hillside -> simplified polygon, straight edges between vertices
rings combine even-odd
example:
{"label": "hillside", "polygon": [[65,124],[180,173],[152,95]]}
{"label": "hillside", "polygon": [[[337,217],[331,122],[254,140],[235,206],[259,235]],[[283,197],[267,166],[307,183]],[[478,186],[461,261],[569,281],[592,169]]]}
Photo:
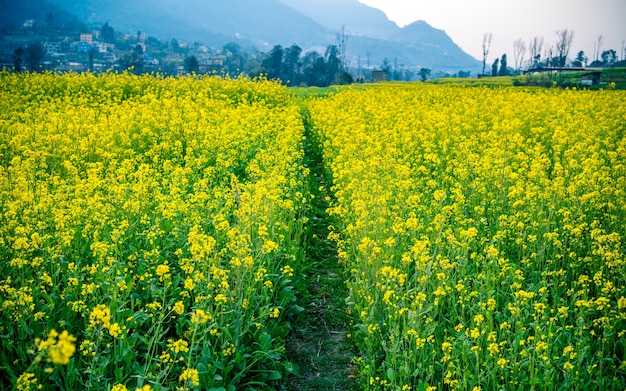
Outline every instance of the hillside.
{"label": "hillside", "polygon": [[276,0],[233,0],[226,2],[207,2],[200,0],[185,0],[174,2],[167,0],[136,0],[132,1],[112,0],[106,2],[89,0],[48,0],[60,7],[72,12],[89,23],[101,23],[108,22],[118,30],[131,32],[142,31],[150,35],[169,39],[174,38],[203,43],[207,45],[219,47],[230,41],[242,41],[245,47],[247,42],[253,43],[258,49],[264,50],[276,44],[288,45],[297,42],[301,45],[312,45],[324,39],[324,27],[290,7],[283,4]]}
{"label": "hillside", "polygon": [[76,25],[81,24],[79,18],[49,2],[45,0],[30,0],[26,1],[4,0],[0,0],[0,28],[7,28],[22,25],[26,19],[33,19],[40,22],[44,22],[58,26]]}
{"label": "hillside", "polygon": [[427,65],[432,68],[437,69],[453,67],[458,70],[467,69],[477,66],[478,61],[468,54],[462,51],[443,30],[435,29],[424,21],[417,21],[408,25],[391,37],[391,40],[402,44],[413,56],[424,59]]}
{"label": "hillside", "polygon": [[44,20],[51,11],[56,15],[69,15],[83,21],[93,28],[107,22],[119,32],[134,33],[140,31],[152,36],[169,40],[174,38],[192,43],[200,42],[207,46],[218,48],[229,42],[235,42],[248,51],[267,51],[275,45],[289,46],[296,44],[306,51],[312,49],[324,49],[327,45],[337,43],[336,34],[344,27],[348,35],[347,58],[353,66],[362,65],[379,66],[384,61],[414,69],[428,67],[436,71],[453,72],[460,70],[476,72],[480,67],[480,63],[462,51],[444,31],[435,29],[425,22],[417,22],[402,29],[388,19],[383,12],[354,0],[233,0],[226,2],[208,2],[200,0],[183,0],[174,2],[169,0],[110,0],[106,1],[90,0],[28,0],[15,3],[7,0],[0,0],[4,10],[12,16],[0,20],[2,26],[30,18]]}
{"label": "hillside", "polygon": [[345,26],[346,33],[359,36],[362,35],[377,38],[387,38],[401,30],[396,24],[390,21],[382,11],[363,4],[356,0],[281,0],[281,2],[288,5],[293,8],[310,17],[327,28],[333,31],[338,31]]}

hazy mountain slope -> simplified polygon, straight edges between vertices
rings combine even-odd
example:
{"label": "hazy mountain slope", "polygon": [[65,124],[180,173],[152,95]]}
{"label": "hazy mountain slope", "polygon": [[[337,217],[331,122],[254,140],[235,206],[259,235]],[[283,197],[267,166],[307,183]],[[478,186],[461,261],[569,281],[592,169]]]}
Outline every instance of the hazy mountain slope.
{"label": "hazy mountain slope", "polygon": [[[349,37],[347,45],[347,59],[356,66],[358,57],[362,58],[361,65],[365,67],[368,56],[372,67],[380,66],[385,57],[391,65],[396,63],[408,67],[428,67],[435,70],[479,70],[480,63],[462,51],[443,31],[435,29],[424,22],[418,22],[401,29],[387,18],[383,12],[360,3],[356,0],[232,0],[226,1],[182,0],[46,0],[62,8],[95,27],[107,22],[118,32],[135,33],[139,31],[161,39],[175,39],[201,43],[218,48],[233,40],[248,49],[254,48],[267,51],[277,44],[285,46],[296,44],[305,50],[312,48],[324,48],[328,45],[337,43],[336,34],[344,24]],[[44,0],[19,0],[19,4],[40,4]],[[10,0],[0,0],[8,4]]]}
{"label": "hazy mountain slope", "polygon": [[167,13],[160,9],[152,6],[152,2],[148,0],[109,0],[105,1],[77,0],[48,0],[51,2],[67,10],[88,23],[95,24],[101,24],[108,22],[117,32],[133,33],[140,31],[152,36],[163,38],[191,39],[196,36],[201,36],[208,32],[187,23],[176,15]]}
{"label": "hazy mountain slope", "polygon": [[324,27],[290,7],[281,3],[277,0],[235,0],[211,2],[200,0],[182,0],[178,1],[164,0],[49,0],[74,13],[88,22],[108,23],[118,31],[135,31],[140,30],[152,36],[182,39],[210,44],[217,40],[226,41],[240,39],[250,40],[260,46],[279,44],[289,45],[297,42],[305,45],[317,42],[325,33]]}
{"label": "hazy mountain slope", "polygon": [[434,28],[424,21],[418,21],[406,26],[400,31],[392,36],[391,40],[401,42],[407,47],[408,51],[414,55],[424,59],[424,63],[433,68],[441,69],[442,67],[462,69],[467,69],[473,67],[478,67],[479,62],[471,56],[460,49],[444,31]]}
{"label": "hazy mountain slope", "polygon": [[[356,66],[360,62],[361,66],[367,66],[368,58],[370,66],[378,66],[386,59],[390,64],[405,67],[427,67],[432,69],[453,71],[460,70],[470,70],[476,72],[479,68],[479,62],[460,49],[444,31],[433,28],[425,22],[419,21],[400,29],[396,24],[390,21],[382,11],[370,7],[355,0],[280,0],[293,7],[336,33],[344,26],[350,35],[347,46],[347,57],[353,59],[352,64]],[[337,42],[335,38],[331,43]]]}
{"label": "hazy mountain slope", "polygon": [[26,1],[20,0],[0,0],[0,27],[4,27],[21,25],[26,20],[33,19],[38,23],[44,22],[53,23],[56,25],[63,25],[70,24],[75,25],[80,23],[79,19],[59,7],[44,0],[30,0]]}
{"label": "hazy mountain slope", "polygon": [[220,33],[233,36],[237,35],[250,40],[263,42],[269,45],[280,44],[289,45],[294,43],[309,44],[317,41],[325,35],[325,30],[323,26],[294,9],[276,0],[234,0],[215,2],[208,2],[204,0],[185,0],[174,3],[168,0],[155,0],[156,4],[164,9],[174,13],[194,25],[220,32]]}
{"label": "hazy mountain slope", "polygon": [[365,35],[380,38],[384,38],[400,31],[399,27],[388,19],[386,15],[381,11],[361,3],[357,0],[280,0],[281,2],[290,6],[304,14],[331,30],[337,32],[345,25],[346,33],[356,35]]}

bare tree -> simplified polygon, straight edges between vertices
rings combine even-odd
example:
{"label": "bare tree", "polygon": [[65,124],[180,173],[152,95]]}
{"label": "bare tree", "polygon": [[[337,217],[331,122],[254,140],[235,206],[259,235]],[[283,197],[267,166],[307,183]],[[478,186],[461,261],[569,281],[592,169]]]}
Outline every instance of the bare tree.
{"label": "bare tree", "polygon": [[346,59],[346,48],[348,39],[348,35],[346,35],[345,29],[345,25],[342,25],[341,31],[336,34],[337,41],[339,50],[339,56],[341,61],[341,65],[343,70],[347,70],[348,66]]}
{"label": "bare tree", "polygon": [[529,45],[530,55],[530,61],[531,67],[536,67],[539,65],[541,58],[541,54],[543,47],[544,41],[543,37],[534,37],[531,41]]}
{"label": "bare tree", "polygon": [[492,33],[485,33],[483,38],[483,42],[482,46],[483,50],[483,67],[482,72],[483,76],[485,74],[486,62],[489,52],[491,43],[493,37]]}
{"label": "bare tree", "polygon": [[574,36],[574,32],[567,29],[563,29],[565,30],[556,31],[557,36],[557,40],[556,44],[555,49],[557,60],[557,66],[563,67],[566,65],[567,57],[571,48]]}
{"label": "bare tree", "polygon": [[524,42],[521,38],[519,38],[513,42],[514,50],[513,54],[514,56],[515,68],[518,74],[520,70],[524,60],[524,58],[526,51],[526,46]]}
{"label": "bare tree", "polygon": [[600,56],[601,52],[601,48],[603,41],[603,36],[601,35],[599,35],[595,43],[594,44],[594,59],[595,61],[599,61]]}
{"label": "bare tree", "polygon": [[557,56],[555,55],[556,51],[555,46],[551,45],[545,48],[544,58],[545,58],[544,62],[546,66],[552,67],[556,66],[556,62]]}

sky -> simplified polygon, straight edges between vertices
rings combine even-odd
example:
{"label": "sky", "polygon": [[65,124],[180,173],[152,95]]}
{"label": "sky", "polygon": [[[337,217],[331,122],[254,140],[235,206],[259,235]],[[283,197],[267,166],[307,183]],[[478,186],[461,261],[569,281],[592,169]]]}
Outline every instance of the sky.
{"label": "sky", "polygon": [[556,31],[567,29],[574,32],[573,41],[569,56],[572,60],[581,49],[590,60],[594,60],[595,47],[599,36],[603,35],[600,51],[614,49],[621,60],[623,43],[626,39],[626,0],[521,0],[516,2],[503,0],[359,0],[360,2],[379,9],[386,13],[389,18],[401,27],[418,20],[423,20],[437,29],[444,30],[460,48],[482,62],[482,44],[485,33],[492,33],[492,39],[487,62],[491,63],[506,52],[509,63],[513,62],[513,42],[520,38],[527,44],[535,37],[544,37],[544,51],[546,46],[555,43],[557,38]]}

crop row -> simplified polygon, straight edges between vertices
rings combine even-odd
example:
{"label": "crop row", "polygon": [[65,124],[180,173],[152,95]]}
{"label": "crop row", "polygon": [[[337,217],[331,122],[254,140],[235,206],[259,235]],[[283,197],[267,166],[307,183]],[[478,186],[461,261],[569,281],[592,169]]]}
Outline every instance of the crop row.
{"label": "crop row", "polygon": [[0,95],[0,376],[0,388],[35,389],[39,387],[62,389],[218,389],[228,390],[265,387],[289,373],[292,366],[285,360],[284,343],[290,313],[297,312],[292,280],[301,260],[300,239],[305,221],[302,215],[306,199],[306,173],[302,163],[302,120],[283,87],[266,81],[144,77],[124,75],[12,75],[2,72]]}
{"label": "crop row", "polygon": [[475,390],[519,389],[552,390],[623,389],[626,385],[626,174],[626,109],[623,92],[603,91],[597,93],[551,89],[524,90],[403,85],[390,85],[376,88],[345,90],[329,98],[312,100],[309,104],[312,127],[322,146],[325,162],[333,179],[336,200],[331,211],[337,221],[334,237],[338,244],[339,257],[349,271],[350,309],[355,323],[352,337],[360,352],[356,360],[360,390]]}

